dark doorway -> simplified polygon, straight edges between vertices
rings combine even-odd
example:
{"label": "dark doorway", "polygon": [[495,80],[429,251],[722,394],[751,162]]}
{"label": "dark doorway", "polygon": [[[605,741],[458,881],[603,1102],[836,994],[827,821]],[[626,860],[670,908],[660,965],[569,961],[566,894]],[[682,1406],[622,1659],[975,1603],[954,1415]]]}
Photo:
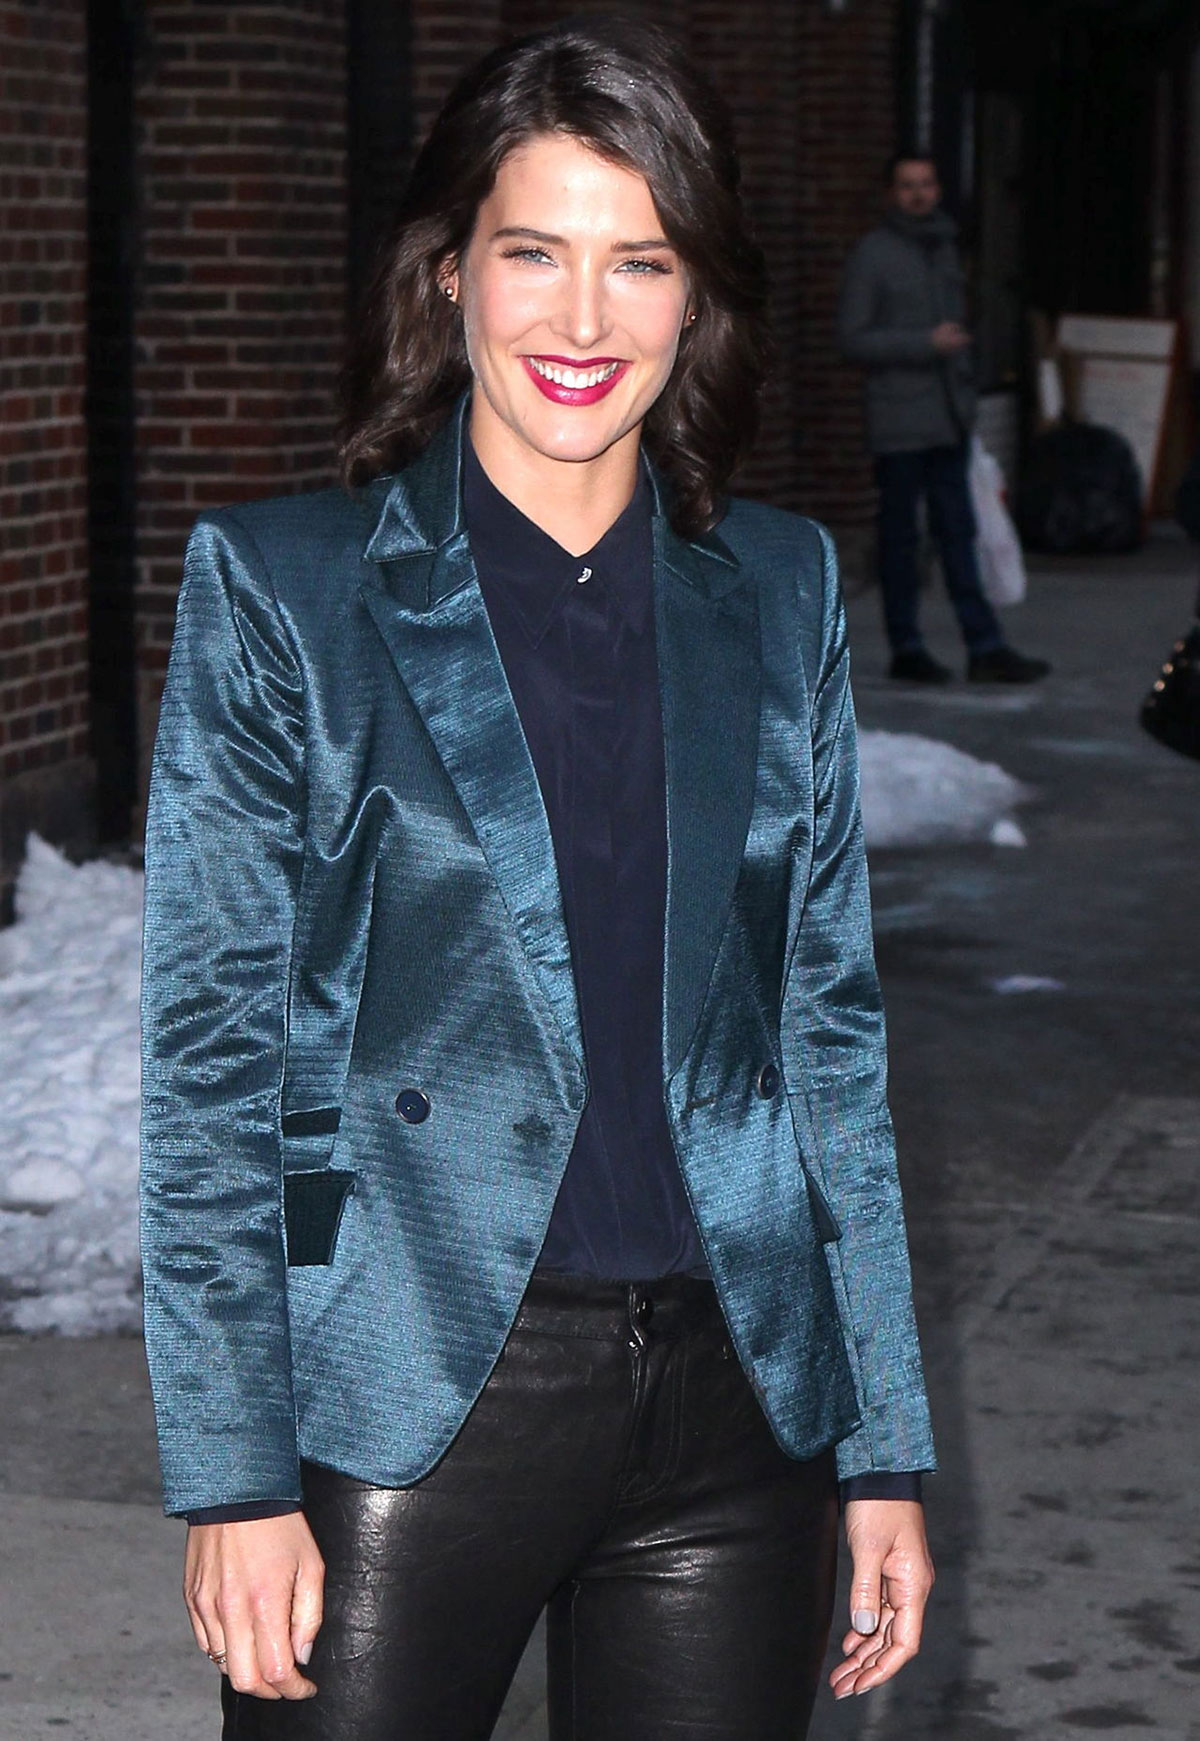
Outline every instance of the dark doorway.
{"label": "dark doorway", "polygon": [[901,138],[936,153],[951,208],[962,221],[973,286],[981,386],[985,394],[1017,394],[1023,382],[1028,410],[1031,356],[1028,314],[1036,309],[1051,321],[1063,312],[1128,316],[1178,316],[1184,313],[1188,70],[1200,29],[1197,0],[901,0],[899,118]]}
{"label": "dark doorway", "polygon": [[[963,0],[970,33],[974,102],[1010,116],[1007,133],[1019,132],[1022,282],[1025,303],[1053,315],[1065,310],[1114,315],[1178,314],[1183,259],[1183,158],[1188,57],[1200,27],[1194,0]],[[979,177],[993,173],[993,152],[979,151]],[[1013,167],[1001,151],[1003,174]]]}
{"label": "dark doorway", "polygon": [[134,362],[134,311],[137,257],[134,84],[141,15],[138,0],[88,0],[88,197],[89,265],[86,415],[88,437],[90,666],[92,751],[97,775],[97,828],[101,844],[127,840],[137,793],[137,719],[134,623],[136,564],[136,512]]}
{"label": "dark doorway", "polygon": [[370,278],[379,248],[389,231],[412,154],[413,140],[411,21],[409,0],[347,0],[349,242],[348,281],[352,309]]}

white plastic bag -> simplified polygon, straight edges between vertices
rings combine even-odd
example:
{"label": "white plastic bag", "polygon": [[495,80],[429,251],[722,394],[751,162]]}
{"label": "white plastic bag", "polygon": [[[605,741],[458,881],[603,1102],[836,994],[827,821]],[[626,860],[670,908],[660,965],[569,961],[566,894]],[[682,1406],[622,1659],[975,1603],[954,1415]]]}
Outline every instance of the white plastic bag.
{"label": "white plastic bag", "polygon": [[977,525],[977,554],[983,591],[993,606],[1004,607],[1022,602],[1026,596],[1027,580],[1022,548],[1014,523],[1007,509],[1003,474],[997,460],[984,446],[978,436],[972,436],[969,469],[969,487]]}

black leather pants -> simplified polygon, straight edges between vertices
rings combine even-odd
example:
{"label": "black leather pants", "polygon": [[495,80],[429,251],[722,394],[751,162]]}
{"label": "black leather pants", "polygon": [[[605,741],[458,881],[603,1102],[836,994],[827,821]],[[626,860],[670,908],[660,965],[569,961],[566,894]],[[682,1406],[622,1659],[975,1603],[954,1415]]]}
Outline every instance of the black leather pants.
{"label": "black leather pants", "polygon": [[653,1284],[596,1283],[537,1275],[501,1359],[464,1427],[434,1471],[409,1490],[379,1489],[312,1464],[305,1468],[305,1510],[327,1565],[326,1610],[310,1670],[321,1691],[303,1704],[262,1701],[224,1689],[226,1741],[484,1741],[491,1733],[519,1659],[541,1609],[547,1605],[551,1741],[801,1741],[807,1726],[830,1623],[836,1547],[836,1487],[832,1454],[797,1463],[779,1449],[733,1353],[712,1284],[680,1277]]}

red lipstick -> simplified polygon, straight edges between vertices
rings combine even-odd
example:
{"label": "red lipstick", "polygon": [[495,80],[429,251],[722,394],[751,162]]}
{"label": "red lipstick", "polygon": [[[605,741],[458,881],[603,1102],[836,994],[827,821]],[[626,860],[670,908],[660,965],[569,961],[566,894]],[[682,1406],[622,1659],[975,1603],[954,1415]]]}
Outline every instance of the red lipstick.
{"label": "red lipstick", "polygon": [[[595,358],[583,360],[544,355],[533,357],[526,356],[521,359],[529,377],[546,398],[559,405],[578,407],[590,406],[607,396],[631,366],[628,361],[614,358]],[[578,375],[593,372],[598,369],[612,368],[612,374],[596,384],[586,387],[566,386],[550,379],[539,371],[538,364],[562,370],[570,369]]]}

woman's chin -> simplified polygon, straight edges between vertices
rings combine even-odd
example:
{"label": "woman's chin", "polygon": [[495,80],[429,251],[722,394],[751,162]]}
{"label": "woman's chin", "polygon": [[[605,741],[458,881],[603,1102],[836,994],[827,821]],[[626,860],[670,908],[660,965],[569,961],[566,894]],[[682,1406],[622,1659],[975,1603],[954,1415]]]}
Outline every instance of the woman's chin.
{"label": "woman's chin", "polygon": [[[638,394],[636,404],[627,389],[590,405],[559,405],[525,378],[510,383],[476,375],[471,431],[478,449],[498,438],[502,446],[515,437],[523,447],[542,458],[573,464],[584,464],[597,459],[630,435],[635,437],[654,395]],[[507,429],[507,439],[499,429],[488,428],[498,424]]]}
{"label": "woman's chin", "polygon": [[523,434],[529,446],[545,457],[567,463],[586,463],[600,457],[637,427],[636,423],[612,415],[595,417],[588,413],[594,408],[564,410],[550,407],[550,415],[539,411],[525,423]]}

